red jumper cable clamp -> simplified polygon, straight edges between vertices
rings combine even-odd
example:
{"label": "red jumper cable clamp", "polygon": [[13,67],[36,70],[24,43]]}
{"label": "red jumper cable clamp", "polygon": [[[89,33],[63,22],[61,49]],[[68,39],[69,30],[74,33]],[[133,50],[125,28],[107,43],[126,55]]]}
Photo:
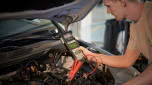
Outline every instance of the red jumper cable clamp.
{"label": "red jumper cable clamp", "polygon": [[[66,32],[62,34],[60,39],[61,41],[69,51],[72,55],[72,57],[74,60],[74,62],[72,67],[69,73],[69,77],[68,75],[70,81],[71,80],[72,80],[75,76],[77,72],[81,67],[84,62],[86,62],[86,58],[82,51],[81,51],[76,48],[80,47],[79,43],[73,38],[75,37],[73,37],[71,32]],[[94,69],[93,71],[87,74],[86,76],[87,76],[95,71]],[[97,63],[96,66],[97,68]]]}
{"label": "red jumper cable clamp", "polygon": [[[73,80],[73,79],[78,71],[86,60],[85,58],[84,58],[80,60],[79,61],[76,57],[73,64],[73,65],[70,71],[69,76],[70,81]],[[87,77],[94,72],[95,72],[96,68],[97,70],[98,64],[97,60],[95,56],[92,57],[94,57],[96,61],[96,65],[94,69],[90,72],[82,76],[81,78],[83,78]],[[93,55],[89,55],[87,56],[91,56]]]}
{"label": "red jumper cable clamp", "polygon": [[74,62],[69,74],[69,79],[72,80],[75,76],[75,75],[79,69],[80,69],[83,64],[84,63],[78,60],[77,61],[77,57],[74,61]]}

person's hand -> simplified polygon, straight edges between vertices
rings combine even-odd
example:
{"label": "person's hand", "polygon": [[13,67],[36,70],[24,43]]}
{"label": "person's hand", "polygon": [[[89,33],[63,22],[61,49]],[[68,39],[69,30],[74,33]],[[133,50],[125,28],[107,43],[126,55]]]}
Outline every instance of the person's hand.
{"label": "person's hand", "polygon": [[89,61],[95,61],[95,58],[92,58],[96,55],[87,49],[81,46],[78,48],[77,49],[82,51],[85,56],[86,56]]}
{"label": "person's hand", "polygon": [[88,50],[88,49],[81,46],[77,49],[80,50],[85,54],[83,55],[88,55],[92,54],[92,52]]}

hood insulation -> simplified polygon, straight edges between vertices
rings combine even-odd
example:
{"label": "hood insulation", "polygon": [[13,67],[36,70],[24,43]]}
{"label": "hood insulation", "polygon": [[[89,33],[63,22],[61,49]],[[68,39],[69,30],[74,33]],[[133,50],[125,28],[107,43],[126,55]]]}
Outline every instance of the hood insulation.
{"label": "hood insulation", "polygon": [[28,10],[43,10],[47,9],[61,6],[68,3],[74,2],[76,0],[31,0],[33,1],[29,0],[4,0],[4,1],[0,3],[0,9],[1,7],[0,11],[1,13],[8,12],[16,12]]}

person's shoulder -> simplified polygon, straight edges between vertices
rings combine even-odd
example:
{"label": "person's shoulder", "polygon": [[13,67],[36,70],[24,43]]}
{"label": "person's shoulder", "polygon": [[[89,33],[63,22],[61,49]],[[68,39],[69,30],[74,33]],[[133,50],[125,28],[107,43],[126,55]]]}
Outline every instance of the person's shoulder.
{"label": "person's shoulder", "polygon": [[144,11],[149,12],[151,12],[152,6],[152,2],[145,2],[144,5]]}
{"label": "person's shoulder", "polygon": [[151,6],[152,8],[152,2],[146,2],[143,4],[150,7]]}
{"label": "person's shoulder", "polygon": [[148,22],[152,22],[152,2],[145,2],[144,7],[144,11],[146,18],[147,16]]}
{"label": "person's shoulder", "polygon": [[143,9],[141,17],[139,21],[138,20],[138,25],[140,25],[142,23],[148,22],[152,22],[152,10],[151,12],[152,8],[152,2],[145,2],[144,5],[144,9]]}

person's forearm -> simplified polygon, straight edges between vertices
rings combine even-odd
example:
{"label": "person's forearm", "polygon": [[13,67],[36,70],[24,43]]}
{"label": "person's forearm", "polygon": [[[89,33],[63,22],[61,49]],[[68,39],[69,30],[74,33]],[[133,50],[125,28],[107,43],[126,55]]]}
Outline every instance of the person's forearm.
{"label": "person's forearm", "polygon": [[[127,57],[123,56],[119,55],[121,56],[111,56],[100,54],[95,54],[96,57],[99,63],[101,63],[114,67],[122,67],[123,68],[131,66],[131,63],[129,63],[128,59],[124,59]],[[93,61],[94,61],[94,60],[93,59]]]}
{"label": "person's forearm", "polygon": [[[128,67],[132,65],[135,61],[136,60],[138,55],[139,55],[140,52],[138,50],[134,49],[127,49],[125,53],[125,55],[121,56],[122,55],[118,56],[105,55],[101,54],[93,53],[87,50],[86,48],[80,47],[79,50],[82,50],[85,56],[87,56],[87,59],[90,61],[94,61],[95,63],[97,58],[97,60],[100,64],[101,63],[114,67]],[[95,56],[96,58],[94,58]]]}
{"label": "person's forearm", "polygon": [[[127,50],[125,55],[112,55],[114,56],[109,55],[99,54],[93,53],[93,56],[97,56],[96,57],[99,63],[101,63],[114,67],[118,67],[125,68],[129,67],[134,63],[137,58],[137,57],[139,54],[139,52],[137,51],[131,50]],[[95,61],[94,57],[92,60],[93,61]]]}

